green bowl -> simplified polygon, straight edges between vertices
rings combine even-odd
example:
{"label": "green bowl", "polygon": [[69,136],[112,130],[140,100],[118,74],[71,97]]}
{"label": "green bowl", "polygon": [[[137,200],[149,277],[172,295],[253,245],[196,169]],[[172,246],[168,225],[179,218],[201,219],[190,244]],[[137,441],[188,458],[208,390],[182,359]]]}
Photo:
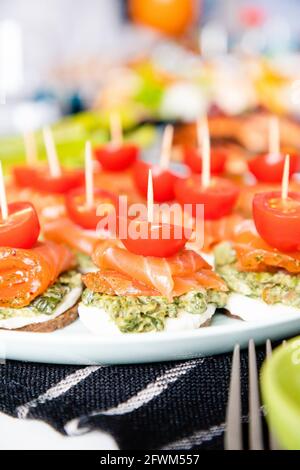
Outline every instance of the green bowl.
{"label": "green bowl", "polygon": [[261,385],[263,402],[265,406],[269,425],[280,446],[284,449],[295,450],[300,450],[300,336],[275,349],[271,359],[266,360],[262,368],[261,381]]}

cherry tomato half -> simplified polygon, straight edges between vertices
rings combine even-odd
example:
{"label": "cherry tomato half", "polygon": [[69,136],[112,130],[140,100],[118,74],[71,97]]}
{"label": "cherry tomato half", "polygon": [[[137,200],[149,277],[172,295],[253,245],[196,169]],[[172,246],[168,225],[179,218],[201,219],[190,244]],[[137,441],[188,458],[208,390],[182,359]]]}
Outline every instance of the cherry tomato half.
{"label": "cherry tomato half", "polygon": [[207,220],[216,220],[230,214],[237,200],[239,194],[239,190],[237,186],[229,180],[216,177],[212,179],[211,184],[208,188],[202,188],[199,175],[192,175],[191,177],[184,180],[178,180],[175,185],[175,191],[177,200],[179,201],[181,205],[190,204],[192,205],[192,214],[195,218],[197,215],[196,207],[199,203],[204,205],[204,218]]}
{"label": "cherry tomato half", "polygon": [[[195,147],[185,147],[183,150],[184,160],[185,164],[195,173],[202,173],[202,157],[200,151]],[[220,174],[224,172],[225,165],[227,158],[226,153],[220,149],[211,149],[211,173],[215,175]]]}
{"label": "cherry tomato half", "polygon": [[260,236],[271,246],[281,251],[298,251],[300,248],[300,193],[290,192],[287,200],[281,199],[281,192],[272,192],[256,194],[253,200],[253,216],[256,228]]}
{"label": "cherry tomato half", "polygon": [[[248,166],[249,170],[255,177],[259,182],[270,183],[281,183],[284,167],[285,159],[285,155],[282,154],[278,155],[262,154],[252,159],[248,162]],[[295,155],[291,155],[290,162],[290,175],[291,177],[298,169],[299,158]]]}
{"label": "cherry tomato half", "polygon": [[24,165],[22,166],[15,166],[13,169],[13,174],[16,185],[21,188],[25,188],[32,187],[34,183],[36,172],[36,168]]}
{"label": "cherry tomato half", "polygon": [[300,172],[300,154],[289,154],[292,155],[292,159],[293,157],[296,161],[297,162],[296,167],[296,171],[297,173]]}
{"label": "cherry tomato half", "polygon": [[138,161],[134,166],[133,171],[133,177],[137,188],[141,194],[145,197],[147,197],[148,181],[149,169],[152,169],[153,190],[154,194],[154,200],[157,202],[165,202],[169,201],[174,200],[175,196],[174,187],[176,181],[181,177],[170,170],[164,170],[159,167],[159,165],[152,165],[146,162],[142,161]]}
{"label": "cherry tomato half", "polygon": [[166,257],[172,256],[179,252],[185,245],[192,233],[191,229],[164,223],[157,224],[142,220],[129,220],[127,234],[122,241],[125,247],[131,252],[143,256]]}
{"label": "cherry tomato half", "polygon": [[111,204],[116,207],[118,203],[118,197],[112,193],[108,191],[97,189],[94,192],[94,204],[91,208],[86,205],[86,197],[84,188],[79,188],[69,192],[66,196],[65,202],[67,211],[71,219],[78,225],[86,229],[92,230],[96,230],[98,224],[104,216],[97,215],[97,211],[98,207],[102,204]]}
{"label": "cherry tomato half", "polygon": [[36,211],[32,204],[28,202],[16,202],[8,205],[8,216],[7,220],[2,220],[0,216],[0,246],[5,247],[29,249],[35,245],[38,239],[40,231],[40,225]]}
{"label": "cherry tomato half", "polygon": [[70,170],[64,169],[61,176],[57,177],[53,177],[48,171],[37,170],[35,176],[33,187],[37,190],[41,192],[51,193],[56,194],[64,194],[73,189],[82,185],[84,181],[84,175],[83,171],[78,169],[74,170]]}
{"label": "cherry tomato half", "polygon": [[138,158],[139,154],[139,148],[132,144],[125,144],[120,147],[115,147],[112,145],[108,145],[100,147],[96,147],[94,150],[95,157],[99,162],[104,170],[114,171],[116,172],[124,170],[128,168],[134,164]]}

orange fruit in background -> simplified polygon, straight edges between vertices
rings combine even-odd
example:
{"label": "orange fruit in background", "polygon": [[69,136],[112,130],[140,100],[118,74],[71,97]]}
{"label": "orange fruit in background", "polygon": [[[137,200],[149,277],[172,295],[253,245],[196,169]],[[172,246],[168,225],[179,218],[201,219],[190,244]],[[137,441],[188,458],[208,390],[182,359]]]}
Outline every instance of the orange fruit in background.
{"label": "orange fruit in background", "polygon": [[183,34],[191,25],[195,18],[195,11],[196,9],[194,0],[129,0],[129,9],[130,15],[133,21],[139,24],[154,28],[167,35],[176,36]]}

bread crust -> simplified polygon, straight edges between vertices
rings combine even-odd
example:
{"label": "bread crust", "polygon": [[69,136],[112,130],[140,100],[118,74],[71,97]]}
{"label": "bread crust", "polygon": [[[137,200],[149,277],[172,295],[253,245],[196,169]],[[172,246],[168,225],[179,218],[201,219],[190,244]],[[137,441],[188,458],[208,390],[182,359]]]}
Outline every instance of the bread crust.
{"label": "bread crust", "polygon": [[209,319],[204,323],[201,325],[200,324],[200,328],[205,327],[209,327],[211,324],[211,318]]}
{"label": "bread crust", "polygon": [[224,312],[227,317],[237,320],[244,322],[244,320],[240,317],[237,315],[230,314],[232,313],[229,310],[225,309],[224,308]]}
{"label": "bread crust", "polygon": [[[78,317],[78,303],[57,317],[45,322],[30,324],[21,328],[14,329],[8,331],[36,332],[41,333],[49,333],[54,331],[65,327],[74,322]],[[8,330],[8,329],[4,328],[0,329]]]}

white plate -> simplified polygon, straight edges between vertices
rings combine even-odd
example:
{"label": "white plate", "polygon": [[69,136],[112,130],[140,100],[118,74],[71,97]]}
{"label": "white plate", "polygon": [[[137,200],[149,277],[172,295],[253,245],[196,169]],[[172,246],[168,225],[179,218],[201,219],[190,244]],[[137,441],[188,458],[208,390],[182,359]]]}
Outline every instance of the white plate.
{"label": "white plate", "polygon": [[259,323],[245,323],[241,321],[228,318],[219,314],[214,317],[212,326],[188,332],[134,334],[130,334],[114,337],[101,337],[90,334],[79,321],[62,330],[47,334],[39,333],[0,331],[0,358],[39,362],[82,365],[97,364],[120,364],[152,362],[193,358],[207,355],[211,355],[231,351],[237,342],[244,348],[251,337],[258,345],[268,338],[273,340],[280,339],[300,333],[300,316],[291,315],[269,320]]}

